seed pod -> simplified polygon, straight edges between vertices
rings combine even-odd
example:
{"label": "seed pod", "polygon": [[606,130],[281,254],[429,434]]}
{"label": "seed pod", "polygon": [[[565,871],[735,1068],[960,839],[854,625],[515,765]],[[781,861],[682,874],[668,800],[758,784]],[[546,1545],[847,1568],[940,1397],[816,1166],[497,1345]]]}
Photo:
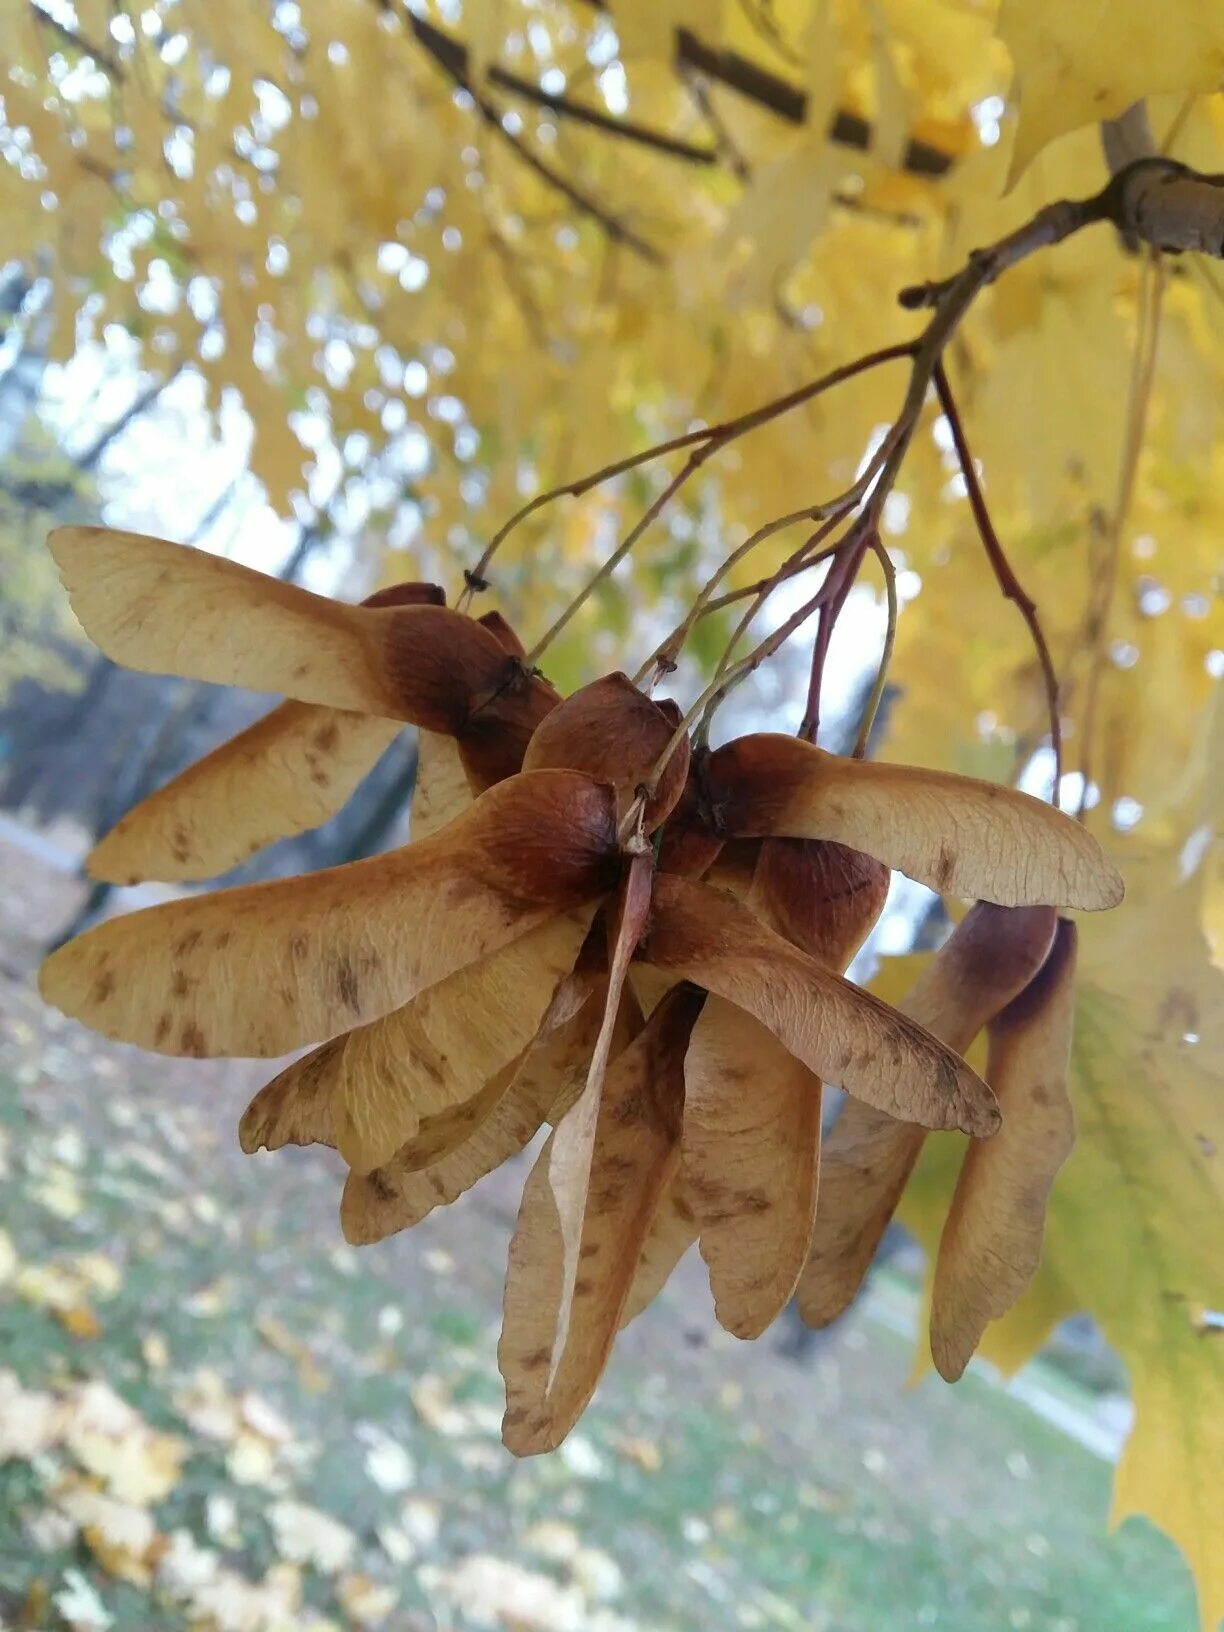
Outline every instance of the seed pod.
{"label": "seed pod", "polygon": [[[671,740],[681,717],[675,703],[651,701],[621,672],[606,675],[582,688],[553,710],[535,732],[523,760],[524,770],[553,767],[579,770],[615,788],[619,813],[623,816],[654,769]],[[657,790],[647,803],[644,826],[650,832],[672,812],[683,792],[689,764],[688,739],[682,739],[667,765]]]}

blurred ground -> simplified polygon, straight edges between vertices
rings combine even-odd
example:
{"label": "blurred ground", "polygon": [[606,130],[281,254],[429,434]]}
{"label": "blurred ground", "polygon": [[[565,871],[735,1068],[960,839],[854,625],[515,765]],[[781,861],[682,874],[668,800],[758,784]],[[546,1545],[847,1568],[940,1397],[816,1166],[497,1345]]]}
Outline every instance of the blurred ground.
{"label": "blurred ground", "polygon": [[804,1632],[996,1632],[1188,1632],[1195,1624],[1190,1580],[1173,1548],[1140,1520],[1105,1536],[1111,1467],[980,1374],[951,1390],[933,1378],[907,1392],[908,1345],[895,1329],[905,1293],[868,1300],[805,1367],[783,1358],[769,1341],[745,1347],[715,1330],[695,1259],[623,1339],[595,1404],[558,1455],[518,1464],[501,1449],[495,1347],[501,1277],[521,1165],[408,1234],[359,1252],[343,1244],[336,1218],[338,1174],[326,1151],[243,1158],[235,1121],[268,1067],[162,1061],[107,1045],[41,1009],[29,980],[39,943],[72,913],[80,886],[0,834],[0,1143],[6,1204],[0,1242],[0,1624],[51,1629],[219,1627],[226,1632],[376,1624],[412,1632],[487,1626],[525,1632],[691,1632],[774,1627]]}

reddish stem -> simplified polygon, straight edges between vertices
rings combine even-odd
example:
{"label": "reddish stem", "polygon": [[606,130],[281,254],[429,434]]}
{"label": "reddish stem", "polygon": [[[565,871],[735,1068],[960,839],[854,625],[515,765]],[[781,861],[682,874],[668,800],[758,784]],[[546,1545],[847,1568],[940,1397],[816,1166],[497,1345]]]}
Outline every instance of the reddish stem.
{"label": "reddish stem", "polygon": [[864,529],[858,538],[847,541],[849,547],[834,560],[822,589],[825,597],[820,607],[812,657],[806,708],[798,735],[804,740],[815,743],[819,730],[821,693],[824,670],[832,632],[855,580],[870,543],[871,531]]}
{"label": "reddish stem", "polygon": [[1024,590],[1006,556],[990,516],[945,369],[941,360],[934,365],[933,380],[940,405],[949,427],[966,487],[967,495],[980,538],[1002,595],[1016,605],[1028,628],[1036,651],[1045,687],[1052,749],[1055,762],[1052,803],[1059,805],[1062,771],[1062,740],[1058,696],[1058,681],[1035,603]]}

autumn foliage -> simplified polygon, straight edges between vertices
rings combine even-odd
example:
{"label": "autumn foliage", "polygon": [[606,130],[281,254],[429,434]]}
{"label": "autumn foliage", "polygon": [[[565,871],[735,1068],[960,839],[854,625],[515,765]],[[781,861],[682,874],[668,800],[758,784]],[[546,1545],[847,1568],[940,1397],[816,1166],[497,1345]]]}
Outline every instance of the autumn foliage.
{"label": "autumn foliage", "polygon": [[[725,1329],[756,1338],[792,1296],[816,1326],[849,1306],[894,1215],[929,1247],[929,1360],[954,1380],[976,1350],[1012,1371],[1068,1312],[1091,1311],[1129,1369],[1137,1417],[1117,1478],[1116,1513],[1149,1512],[1194,1564],[1205,1625],[1223,1614],[1220,1171],[1224,993],[1222,481],[1224,26],[1196,0],[1086,8],[1035,0],[708,4],[669,0],[432,8],[343,0],[321,25],[301,10],[179,0],[137,31],[82,0],[73,16],[9,4],[20,60],[3,85],[10,254],[41,253],[48,231],[30,199],[55,201],[48,347],[68,357],[81,321],[127,325],[152,371],[197,370],[213,407],[236,386],[254,424],[253,466],[277,508],[342,526],[347,500],[365,494],[364,604],[349,605],[160,539],[84,527],[54,533],[50,547],[84,631],[116,663],[284,697],[270,715],[129,812],[91,856],[97,879],[198,882],[334,813],[405,724],[421,739],[409,845],[366,862],[265,886],[195,895],[103,924],[54,954],[42,973],[46,998],[99,1031],[167,1054],[297,1056],[254,1098],[241,1123],[243,1149],[327,1143],[346,1161],[341,1225],[356,1243],[409,1227],[550,1130],[526,1185],[509,1261],[502,1339],[506,1444],[523,1454],[559,1444],[594,1391],[616,1336],[697,1242]],[[844,975],[879,915],[894,870],[946,897],[956,927],[934,953],[886,959],[867,990]],[[853,753],[828,753],[828,673],[848,658],[846,605],[879,586]],[[719,739],[719,709],[744,681],[800,650],[802,680],[771,729]],[[311,439],[323,423],[342,475],[325,503]],[[822,1147],[825,1086],[848,1096]]]}

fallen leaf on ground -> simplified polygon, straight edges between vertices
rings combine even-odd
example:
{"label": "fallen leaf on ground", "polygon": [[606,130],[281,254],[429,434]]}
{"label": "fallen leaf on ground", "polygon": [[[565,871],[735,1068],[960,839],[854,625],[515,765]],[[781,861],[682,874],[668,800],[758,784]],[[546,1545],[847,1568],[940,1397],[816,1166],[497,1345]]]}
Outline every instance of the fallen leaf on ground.
{"label": "fallen leaf on ground", "polygon": [[13,1371],[0,1371],[0,1463],[9,1460],[29,1461],[45,1451],[58,1441],[63,1425],[63,1412],[59,1402],[49,1393],[25,1389]]}
{"label": "fallen leaf on ground", "polygon": [[305,1504],[289,1500],[273,1503],[267,1515],[277,1549],[283,1557],[291,1562],[311,1565],[324,1574],[334,1574],[346,1567],[356,1547],[356,1538],[352,1531],[331,1516]]}
{"label": "fallen leaf on ground", "polygon": [[362,1626],[377,1626],[388,1618],[398,1602],[398,1594],[394,1587],[378,1583],[361,1573],[343,1576],[337,1585],[336,1597],[346,1615]]}

